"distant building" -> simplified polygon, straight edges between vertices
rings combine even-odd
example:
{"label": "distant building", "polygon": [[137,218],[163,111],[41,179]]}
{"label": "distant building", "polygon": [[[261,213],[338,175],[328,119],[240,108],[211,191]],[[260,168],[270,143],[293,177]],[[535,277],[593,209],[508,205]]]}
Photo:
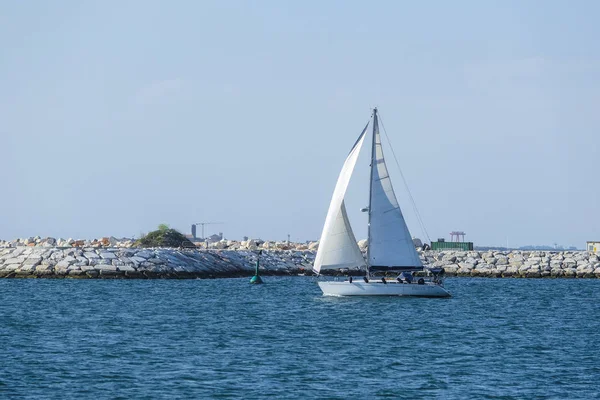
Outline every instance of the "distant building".
{"label": "distant building", "polygon": [[[465,242],[464,239],[465,232],[451,232],[451,238],[457,240],[451,240],[450,242],[446,242],[444,238],[440,238],[435,242],[431,242],[431,250],[456,250],[471,251],[474,249],[473,242]],[[463,237],[463,241],[458,241],[459,237]]]}
{"label": "distant building", "polygon": [[600,241],[588,241],[586,247],[588,252],[600,253]]}
{"label": "distant building", "polygon": [[207,237],[206,240],[207,242],[212,243],[220,241],[223,239],[223,233],[221,232],[218,234],[214,234]]}
{"label": "distant building", "polygon": [[200,238],[196,237],[192,234],[193,235],[186,234],[185,236],[191,241],[197,243],[206,243],[204,242],[213,243],[218,242],[222,240],[223,238],[223,234],[221,231],[219,234],[215,234],[211,235],[206,238]]}
{"label": "distant building", "polygon": [[472,251],[474,247],[472,242],[447,242],[442,238],[437,241],[431,243],[431,250],[455,250]]}

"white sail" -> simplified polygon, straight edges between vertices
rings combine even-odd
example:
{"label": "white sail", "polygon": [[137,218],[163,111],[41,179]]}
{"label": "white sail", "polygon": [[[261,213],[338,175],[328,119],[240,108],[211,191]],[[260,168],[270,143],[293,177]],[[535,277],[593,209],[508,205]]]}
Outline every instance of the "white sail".
{"label": "white sail", "polygon": [[367,124],[346,159],[337,181],[331,201],[321,236],[318,249],[313,268],[314,272],[318,274],[322,268],[334,268],[357,267],[364,266],[365,262],[356,241],[347,217],[344,202],[344,197],[361,149],[368,126]]}
{"label": "white sail", "polygon": [[348,220],[344,203],[342,202],[335,219],[329,228],[327,235],[322,238],[316,258],[314,270],[318,273],[321,269],[335,269],[353,267],[361,267],[365,266],[365,261],[359,248]]}
{"label": "white sail", "polygon": [[376,111],[374,117],[371,186],[369,240],[369,265],[372,270],[384,270],[390,268],[401,268],[422,267],[422,263],[415,249],[410,233],[406,224],[395,195],[385,162],[380,138],[377,115]]}

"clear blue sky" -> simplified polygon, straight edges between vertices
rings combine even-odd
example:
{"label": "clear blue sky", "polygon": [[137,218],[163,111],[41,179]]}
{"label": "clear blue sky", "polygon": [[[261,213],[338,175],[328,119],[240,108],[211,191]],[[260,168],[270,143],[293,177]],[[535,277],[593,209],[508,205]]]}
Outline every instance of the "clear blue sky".
{"label": "clear blue sky", "polygon": [[[207,227],[207,233],[224,232],[227,238],[253,237],[302,240],[318,239],[341,162],[370,115],[370,107],[377,106],[431,238],[447,237],[450,230],[464,230],[475,245],[493,245],[558,244],[583,247],[586,240],[600,240],[599,208],[600,48],[600,2],[594,1],[297,1],[74,1],[0,2],[0,192],[0,238],[44,236],[84,238],[139,235],[164,222],[187,233],[191,222],[220,221],[225,225]],[[367,203],[366,158],[362,156],[347,200],[358,239],[366,236],[365,217],[355,211]],[[389,168],[412,235],[423,237],[392,159]]]}

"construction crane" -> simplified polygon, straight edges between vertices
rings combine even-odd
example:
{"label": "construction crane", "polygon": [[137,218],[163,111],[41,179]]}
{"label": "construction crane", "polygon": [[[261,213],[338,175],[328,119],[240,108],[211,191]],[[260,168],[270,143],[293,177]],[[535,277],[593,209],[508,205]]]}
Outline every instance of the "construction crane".
{"label": "construction crane", "polygon": [[191,229],[193,238],[196,239],[196,226],[201,225],[202,239],[206,239],[204,235],[204,229],[205,225],[211,225],[220,224],[224,224],[221,222],[198,222],[200,223],[196,223],[192,224],[192,228]]}

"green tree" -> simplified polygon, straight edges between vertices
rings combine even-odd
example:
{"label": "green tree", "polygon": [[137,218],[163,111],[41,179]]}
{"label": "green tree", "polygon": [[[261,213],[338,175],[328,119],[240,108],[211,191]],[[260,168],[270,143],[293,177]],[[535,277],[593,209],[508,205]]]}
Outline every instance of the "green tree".
{"label": "green tree", "polygon": [[174,229],[170,229],[167,224],[160,224],[157,230],[148,233],[136,241],[135,245],[141,247],[195,247],[195,245],[181,233]]}

